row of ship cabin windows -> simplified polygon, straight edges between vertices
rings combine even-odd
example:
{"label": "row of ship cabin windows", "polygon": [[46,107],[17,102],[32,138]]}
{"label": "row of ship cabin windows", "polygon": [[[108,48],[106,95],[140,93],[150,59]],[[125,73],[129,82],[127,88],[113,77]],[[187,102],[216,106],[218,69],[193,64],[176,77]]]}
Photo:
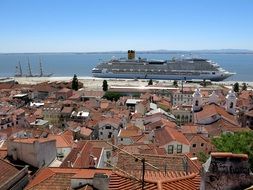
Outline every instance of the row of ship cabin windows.
{"label": "row of ship cabin windows", "polygon": [[[174,145],[169,145],[168,148],[168,154],[173,154],[174,150]],[[176,151],[178,152],[176,153],[182,153],[182,145],[177,145]]]}

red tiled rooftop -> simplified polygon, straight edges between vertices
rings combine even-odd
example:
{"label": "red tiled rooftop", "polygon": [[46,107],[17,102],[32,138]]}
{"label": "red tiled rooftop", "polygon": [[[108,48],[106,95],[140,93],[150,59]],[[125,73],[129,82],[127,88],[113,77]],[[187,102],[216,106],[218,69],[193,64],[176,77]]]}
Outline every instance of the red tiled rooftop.
{"label": "red tiled rooftop", "polygon": [[7,149],[2,149],[1,147],[0,152],[0,159],[4,159],[7,155]]}
{"label": "red tiled rooftop", "polygon": [[72,147],[72,143],[68,142],[62,135],[55,135],[51,134],[46,138],[49,140],[56,140],[56,148],[68,148]]}
{"label": "red tiled rooftop", "polygon": [[183,144],[188,145],[190,144],[186,137],[179,131],[173,128],[165,126],[166,127],[164,127],[160,129],[155,130],[155,139],[159,145],[160,146],[166,145],[167,144],[173,141],[177,141]]}
{"label": "red tiled rooftop", "polygon": [[37,142],[42,143],[51,141],[55,141],[53,139],[43,138],[19,138],[17,139],[13,139],[13,142],[24,143],[32,144],[33,143],[37,141]]}
{"label": "red tiled rooftop", "polygon": [[202,126],[206,129],[206,130],[210,136],[217,136],[221,135],[224,131],[234,132],[249,131],[251,130],[249,128],[245,128],[241,127],[238,125],[233,124],[227,121],[222,118],[222,119],[219,120],[211,124]]}
{"label": "red tiled rooftop", "polygon": [[92,130],[86,127],[81,127],[80,129],[80,133],[85,136],[90,136],[92,132]]}
{"label": "red tiled rooftop", "polygon": [[104,173],[108,175],[111,175],[112,171],[107,169],[89,169],[69,168],[54,168],[50,167],[52,168],[44,168],[39,171],[29,183],[26,189],[50,190],[53,189],[57,190],[66,189],[71,189],[71,181],[69,181],[73,178],[89,179],[93,177],[95,173]]}
{"label": "red tiled rooftop", "polygon": [[103,91],[84,91],[83,94],[83,96],[88,97],[101,97],[105,94],[104,93]]}
{"label": "red tiled rooftop", "polygon": [[63,88],[59,90],[58,93],[66,93],[72,91],[72,90],[67,88]]}
{"label": "red tiled rooftop", "polygon": [[236,158],[246,159],[246,160],[248,159],[248,155],[246,154],[234,154],[230,152],[212,152],[211,155],[211,157],[220,158],[226,158],[224,157],[229,158],[231,157]]}
{"label": "red tiled rooftop", "polygon": [[206,129],[204,128],[206,127],[201,127],[200,129],[200,126],[196,125],[183,125],[182,127],[181,125],[181,130],[183,134],[194,134],[198,133],[201,128],[201,133],[207,133]]}
{"label": "red tiled rooftop", "polygon": [[71,114],[74,108],[72,107],[64,107],[61,112],[62,113]]}
{"label": "red tiled rooftop", "polygon": [[197,121],[201,119],[201,120],[206,118],[211,117],[218,114],[219,115],[223,118],[232,123],[236,124],[238,123],[235,116],[230,114],[223,108],[215,104],[211,104],[203,106],[203,110],[194,114],[194,116],[196,120]]}
{"label": "red tiled rooftop", "polygon": [[18,169],[17,169],[11,164],[1,159],[0,160],[0,186],[6,182],[14,177],[19,171]]}
{"label": "red tiled rooftop", "polygon": [[251,110],[247,112],[246,111],[245,115],[251,117],[253,117],[253,110]]}
{"label": "red tiled rooftop", "polygon": [[138,136],[142,134],[140,130],[141,129],[136,128],[138,129],[132,129],[126,128],[128,129],[120,129],[120,131],[118,135],[118,137],[123,138],[132,137],[134,136]]}
{"label": "red tiled rooftop", "polygon": [[[181,172],[156,172],[152,171],[150,172],[146,172],[145,175],[145,180],[144,189],[147,190],[173,190],[180,189],[194,190],[199,189],[200,185],[200,178],[198,174],[190,174],[186,175],[185,173]],[[137,173],[129,174],[120,172],[116,172],[111,175],[110,179],[109,188],[110,190],[133,189],[138,189],[138,190],[142,189],[141,173]]]}

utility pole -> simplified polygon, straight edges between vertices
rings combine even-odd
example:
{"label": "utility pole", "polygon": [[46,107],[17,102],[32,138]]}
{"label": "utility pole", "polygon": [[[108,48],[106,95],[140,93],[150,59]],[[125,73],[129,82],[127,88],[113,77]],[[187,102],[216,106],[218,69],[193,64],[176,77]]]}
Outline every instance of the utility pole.
{"label": "utility pole", "polygon": [[145,184],[145,158],[142,158],[141,163],[142,161],[142,190],[144,190]]}

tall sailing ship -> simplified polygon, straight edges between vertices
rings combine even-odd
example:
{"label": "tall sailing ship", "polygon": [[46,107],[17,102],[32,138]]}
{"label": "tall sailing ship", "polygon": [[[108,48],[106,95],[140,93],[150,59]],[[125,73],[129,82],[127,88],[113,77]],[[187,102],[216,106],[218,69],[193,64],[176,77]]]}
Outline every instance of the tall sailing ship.
{"label": "tall sailing ship", "polygon": [[197,58],[186,58],[167,60],[150,60],[141,58],[135,59],[135,51],[131,50],[128,50],[128,58],[112,59],[108,61],[100,63],[99,65],[92,69],[92,73],[94,77],[105,78],[119,78],[142,79],[147,79],[170,80],[202,80],[221,81],[235,74],[227,71],[222,68],[216,63],[212,61],[207,59]]}
{"label": "tall sailing ship", "polygon": [[28,74],[24,74],[22,69],[20,61],[19,62],[17,66],[16,67],[16,74],[13,76],[18,77],[49,77],[53,75],[53,73],[48,74],[44,74],[43,71],[43,69],[41,60],[40,59],[39,66],[39,74],[33,75],[32,72],[30,62],[28,58],[27,68],[28,66]]}

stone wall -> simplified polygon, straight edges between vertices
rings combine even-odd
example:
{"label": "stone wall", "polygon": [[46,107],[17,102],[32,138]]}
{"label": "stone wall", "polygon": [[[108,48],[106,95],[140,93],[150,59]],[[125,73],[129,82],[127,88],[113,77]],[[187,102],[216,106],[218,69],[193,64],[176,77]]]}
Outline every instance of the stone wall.
{"label": "stone wall", "polygon": [[212,153],[211,156],[203,166],[202,170],[201,190],[215,190],[213,189],[222,190],[245,189],[253,184],[253,176],[250,170],[250,166],[248,162],[248,156],[244,154],[221,153]]}

